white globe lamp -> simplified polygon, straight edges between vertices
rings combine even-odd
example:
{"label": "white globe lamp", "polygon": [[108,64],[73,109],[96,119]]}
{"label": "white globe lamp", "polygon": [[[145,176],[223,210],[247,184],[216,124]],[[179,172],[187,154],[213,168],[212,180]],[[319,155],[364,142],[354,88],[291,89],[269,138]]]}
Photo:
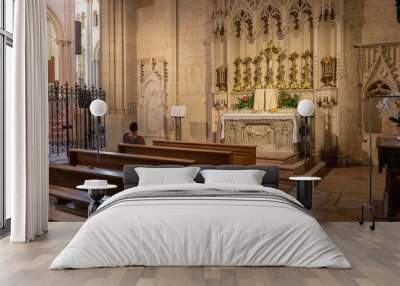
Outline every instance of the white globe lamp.
{"label": "white globe lamp", "polygon": [[90,105],[90,111],[92,115],[96,117],[100,117],[105,115],[107,111],[107,105],[103,100],[97,99],[93,101],[92,101]]}
{"label": "white globe lamp", "polygon": [[304,99],[299,102],[297,109],[298,113],[303,117],[304,117],[305,124],[304,129],[305,142],[304,147],[304,151],[305,163],[307,163],[307,153],[308,131],[308,118],[312,116],[314,114],[315,108],[313,103],[312,100],[308,99]]}
{"label": "white globe lamp", "polygon": [[96,117],[97,117],[97,159],[99,159],[100,153],[100,131],[101,117],[105,115],[107,111],[107,105],[105,102],[105,101],[98,99],[92,101],[89,108],[92,115]]}
{"label": "white globe lamp", "polygon": [[299,102],[297,109],[299,114],[304,117],[309,117],[313,115],[314,111],[314,105],[312,101],[308,99],[304,99]]}

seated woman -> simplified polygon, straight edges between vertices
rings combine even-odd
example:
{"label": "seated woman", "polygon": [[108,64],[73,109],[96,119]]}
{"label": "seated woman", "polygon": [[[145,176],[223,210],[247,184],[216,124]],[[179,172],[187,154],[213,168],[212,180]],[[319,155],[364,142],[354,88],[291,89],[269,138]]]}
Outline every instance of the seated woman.
{"label": "seated woman", "polygon": [[136,122],[132,122],[129,127],[129,132],[124,134],[123,139],[123,143],[128,144],[136,144],[145,145],[145,141],[143,137],[138,135],[137,133],[138,129],[137,123]]}

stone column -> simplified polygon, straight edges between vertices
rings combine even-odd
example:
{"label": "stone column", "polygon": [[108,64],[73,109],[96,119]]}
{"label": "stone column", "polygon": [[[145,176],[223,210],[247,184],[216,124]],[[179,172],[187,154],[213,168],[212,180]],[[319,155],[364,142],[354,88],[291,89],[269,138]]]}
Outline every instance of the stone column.
{"label": "stone column", "polygon": [[59,74],[60,78],[59,80],[62,84],[66,82],[74,84],[73,68],[72,66],[74,62],[71,57],[72,53],[73,55],[71,44],[72,40],[62,39],[56,39],[56,43],[58,47],[59,51],[59,65],[60,69]]}
{"label": "stone column", "polygon": [[320,25],[318,17],[314,17],[313,20],[313,45],[312,49],[313,57],[312,55],[313,80],[313,86],[314,90],[319,88],[320,76],[319,69],[320,65],[319,54],[319,35]]}
{"label": "stone column", "polygon": [[86,35],[85,39],[86,43],[85,44],[86,48],[85,53],[86,53],[85,60],[85,73],[86,83],[88,86],[92,86],[94,84],[93,80],[92,57],[93,56],[92,49],[93,51],[92,44],[92,17],[93,19],[92,10],[92,0],[86,0]]}
{"label": "stone column", "polygon": [[232,103],[231,102],[231,91],[233,86],[234,68],[233,63],[235,59],[234,58],[232,54],[233,48],[232,33],[230,25],[229,24],[225,27],[227,27],[226,32],[226,45],[227,49],[226,53],[227,65],[227,103],[228,109]]}
{"label": "stone column", "polygon": [[[340,13],[337,17],[335,21],[336,37],[336,47],[337,69],[337,87],[340,89],[343,84],[344,80],[344,75],[345,71],[344,64],[344,14],[343,16],[344,10],[345,9],[341,9]],[[343,7],[344,8],[344,5],[343,0],[339,1],[339,6]]]}
{"label": "stone column", "polygon": [[129,122],[136,120],[136,76],[137,72],[136,53],[136,1],[124,0],[101,0],[101,11],[102,15],[101,20],[101,54],[100,77],[101,86],[105,89],[108,108],[108,112],[106,118],[106,150],[116,150],[117,144],[121,142],[123,134],[128,130]]}
{"label": "stone column", "polygon": [[[338,151],[337,158],[337,162],[339,165],[343,165],[347,162],[344,161],[345,137],[346,135],[341,131],[345,130],[341,128],[342,124],[345,124],[346,119],[345,108],[345,96],[347,95],[346,88],[345,68],[344,47],[344,26],[345,20],[344,16],[345,10],[345,5],[344,0],[338,0],[338,8],[337,15],[335,20],[336,40],[336,48],[337,70],[337,80],[336,85],[338,89],[337,98],[337,105],[334,110],[335,112],[335,123],[336,125],[335,136],[337,139],[337,147]],[[343,116],[339,116],[340,113]]]}

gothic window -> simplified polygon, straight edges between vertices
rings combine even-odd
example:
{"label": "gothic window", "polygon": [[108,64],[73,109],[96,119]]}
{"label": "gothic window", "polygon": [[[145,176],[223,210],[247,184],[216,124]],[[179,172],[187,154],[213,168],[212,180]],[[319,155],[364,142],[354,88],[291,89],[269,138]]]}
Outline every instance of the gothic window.
{"label": "gothic window", "polygon": [[248,34],[251,38],[253,35],[253,23],[252,19],[250,15],[247,11],[243,10],[241,10],[235,18],[234,20],[234,24],[236,28],[236,36],[238,39],[241,35],[242,29],[244,25],[246,26]]}
{"label": "gothic window", "polygon": [[364,132],[367,133],[369,132],[369,103],[371,106],[371,118],[370,122],[371,126],[371,133],[382,133],[382,119],[377,108],[378,103],[380,100],[380,98],[374,97],[369,96],[391,94],[391,88],[387,84],[380,80],[378,80],[369,87],[364,97],[365,99],[363,105]]}
{"label": "gothic window", "polygon": [[268,5],[263,11],[261,15],[261,19],[263,24],[264,32],[264,34],[268,34],[269,32],[269,24],[272,19],[275,19],[277,24],[278,32],[280,32],[282,31],[282,27],[281,14],[278,8],[274,7],[275,6]]}
{"label": "gothic window", "polygon": [[294,22],[294,29],[297,30],[299,29],[299,25],[300,19],[304,14],[309,17],[306,19],[310,22],[310,27],[312,27],[312,23],[313,17],[312,12],[312,8],[310,4],[307,0],[299,0],[294,3],[290,9],[289,14],[292,18]]}

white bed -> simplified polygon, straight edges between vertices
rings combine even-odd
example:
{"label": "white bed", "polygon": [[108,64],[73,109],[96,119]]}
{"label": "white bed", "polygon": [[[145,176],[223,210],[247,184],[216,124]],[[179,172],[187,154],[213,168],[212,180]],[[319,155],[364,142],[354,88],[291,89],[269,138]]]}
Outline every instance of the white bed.
{"label": "white bed", "polygon": [[[194,183],[159,186],[147,186],[131,188],[115,195],[101,205],[97,213],[88,219],[70,243],[51,264],[50,269],[108,267],[135,265],[156,266],[277,266],[351,268],[350,264],[314,218],[298,207],[298,202],[290,196],[276,189],[261,186],[232,184],[201,184]],[[153,193],[178,190],[187,195],[167,197],[134,197],[140,194]],[[208,193],[223,192],[232,193],[241,191],[242,196],[190,196],[190,192]],[[271,198],[253,197],[251,191],[261,191]]]}

